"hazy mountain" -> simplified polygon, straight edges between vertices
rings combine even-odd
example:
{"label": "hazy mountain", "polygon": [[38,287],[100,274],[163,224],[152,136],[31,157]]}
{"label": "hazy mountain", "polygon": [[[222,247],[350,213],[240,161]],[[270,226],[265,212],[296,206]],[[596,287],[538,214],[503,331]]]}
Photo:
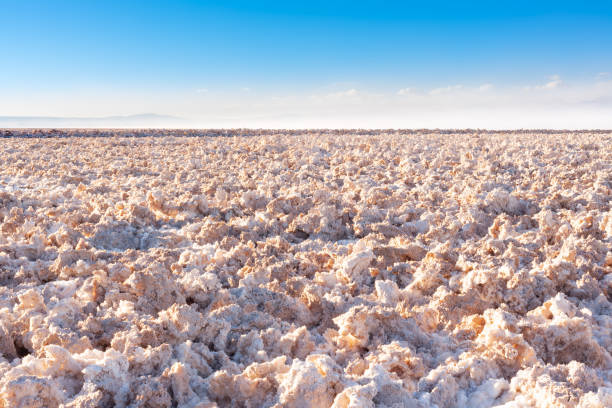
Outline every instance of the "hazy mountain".
{"label": "hazy mountain", "polygon": [[33,116],[0,116],[0,128],[143,128],[166,127],[189,127],[190,121],[186,119],[172,116],[153,114],[136,114],[138,115],[95,117],[55,117]]}

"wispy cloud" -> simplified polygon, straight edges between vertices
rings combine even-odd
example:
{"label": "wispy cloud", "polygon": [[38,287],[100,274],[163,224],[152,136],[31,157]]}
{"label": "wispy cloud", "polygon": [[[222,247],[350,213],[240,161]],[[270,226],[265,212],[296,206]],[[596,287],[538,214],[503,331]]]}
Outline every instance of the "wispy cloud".
{"label": "wispy cloud", "polygon": [[327,94],[326,97],[331,98],[341,98],[354,97],[359,95],[359,91],[354,88],[353,88],[343,91],[335,92]]}
{"label": "wispy cloud", "polygon": [[463,89],[463,85],[459,84],[455,85],[450,85],[446,87],[442,87],[433,89],[428,93],[431,95],[435,95],[446,94],[455,91]]}
{"label": "wispy cloud", "polygon": [[543,85],[538,86],[537,88],[540,89],[553,89],[557,88],[563,84],[563,80],[562,82],[560,75],[551,75],[553,76],[549,77],[549,81]]}
{"label": "wispy cloud", "polygon": [[477,92],[485,92],[494,89],[494,85],[490,83],[484,83],[475,87],[470,87],[459,84],[435,88],[428,91],[420,91],[413,88],[402,88],[397,91],[396,95],[404,96],[423,97],[428,95],[432,97],[451,94],[459,92],[466,94]]}
{"label": "wispy cloud", "polygon": [[[422,84],[401,88],[401,83],[385,92],[379,89],[373,89],[366,83],[348,83],[328,85],[300,92],[272,92],[262,88],[249,92],[240,86],[224,93],[217,89],[209,91],[208,96],[214,93],[215,98],[205,97],[207,88],[194,89],[186,94],[182,92],[170,93],[161,98],[148,95],[119,94],[109,91],[91,103],[91,95],[85,92],[77,98],[73,97],[60,103],[55,103],[55,94],[37,98],[37,114],[43,116],[57,116],[78,117],[124,115],[143,110],[192,119],[195,126],[208,127],[441,127],[499,127],[612,128],[612,121],[609,114],[612,108],[612,76],[600,75],[596,78],[594,74],[588,79],[561,78],[557,75],[538,80],[534,78],[528,88],[519,83],[512,84],[480,82],[449,85],[433,89]],[[6,115],[21,115],[32,111],[32,100],[23,95],[9,100],[0,100],[0,110]]]}
{"label": "wispy cloud", "polygon": [[397,95],[404,96],[413,94],[413,89],[411,88],[402,88],[397,91]]}

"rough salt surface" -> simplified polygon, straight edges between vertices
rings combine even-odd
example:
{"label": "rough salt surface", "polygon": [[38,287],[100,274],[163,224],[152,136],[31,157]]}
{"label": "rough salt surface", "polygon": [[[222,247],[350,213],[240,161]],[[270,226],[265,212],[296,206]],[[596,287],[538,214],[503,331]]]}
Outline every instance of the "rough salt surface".
{"label": "rough salt surface", "polygon": [[4,136],[71,136],[67,138],[8,138],[0,146],[0,407],[440,407],[612,407],[612,134],[603,132],[545,133],[332,131],[4,131]]}

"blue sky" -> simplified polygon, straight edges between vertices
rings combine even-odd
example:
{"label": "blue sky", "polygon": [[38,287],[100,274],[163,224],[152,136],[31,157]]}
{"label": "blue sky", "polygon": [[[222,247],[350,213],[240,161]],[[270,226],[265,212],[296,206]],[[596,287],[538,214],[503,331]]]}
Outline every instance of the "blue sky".
{"label": "blue sky", "polygon": [[[612,102],[612,2],[484,2],[311,1],[307,2],[105,1],[54,1],[0,0],[0,116],[89,116],[128,115],[150,112],[181,117],[198,126],[227,126],[306,127],[363,125],[370,126],[418,127],[422,125],[507,127],[511,124],[555,127],[554,117],[571,115],[575,127],[605,126]],[[520,107],[529,105],[528,117],[540,112],[541,124],[536,119],[520,118]],[[500,118],[491,120],[492,107]]]}

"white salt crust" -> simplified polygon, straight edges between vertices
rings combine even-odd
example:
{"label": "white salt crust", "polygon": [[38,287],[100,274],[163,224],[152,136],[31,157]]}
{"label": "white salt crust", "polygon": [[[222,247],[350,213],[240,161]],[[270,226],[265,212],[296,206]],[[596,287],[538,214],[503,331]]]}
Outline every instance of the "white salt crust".
{"label": "white salt crust", "polygon": [[[439,407],[612,407],[612,135],[604,132],[551,133],[319,132],[224,132],[222,137],[174,137],[170,131],[95,131],[116,137],[94,138],[2,139],[0,146],[0,407]],[[122,136],[147,134],[160,137],[131,138]]]}

